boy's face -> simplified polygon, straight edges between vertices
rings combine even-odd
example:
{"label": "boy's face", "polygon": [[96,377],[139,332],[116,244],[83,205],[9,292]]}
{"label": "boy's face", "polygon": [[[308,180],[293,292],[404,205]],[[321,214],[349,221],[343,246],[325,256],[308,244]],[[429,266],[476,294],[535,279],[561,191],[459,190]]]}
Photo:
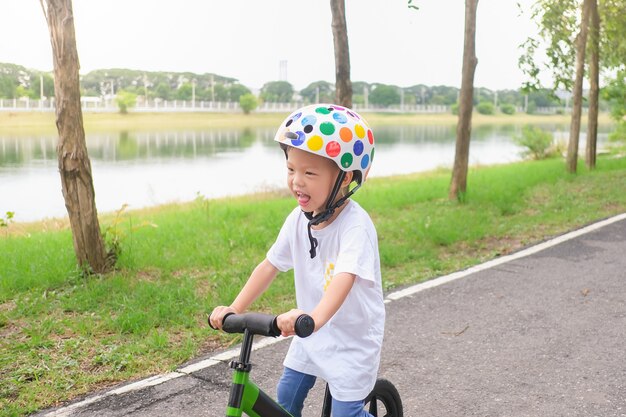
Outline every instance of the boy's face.
{"label": "boy's face", "polygon": [[311,212],[315,215],[324,210],[326,202],[339,173],[339,169],[335,163],[331,160],[296,148],[291,148],[287,153],[287,167],[288,173],[287,180],[289,189],[297,200],[303,211],[307,212]]}

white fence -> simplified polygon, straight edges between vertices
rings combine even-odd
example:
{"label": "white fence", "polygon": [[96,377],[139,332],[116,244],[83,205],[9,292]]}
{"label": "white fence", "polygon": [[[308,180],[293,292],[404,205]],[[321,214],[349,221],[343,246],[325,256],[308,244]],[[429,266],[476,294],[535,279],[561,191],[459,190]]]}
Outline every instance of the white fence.
{"label": "white fence", "polygon": [[[146,101],[138,100],[137,105],[128,111],[133,112],[224,112],[235,113],[242,112],[239,103],[231,102],[191,101],[154,99]],[[356,104],[353,109],[360,112],[434,114],[450,113],[450,106],[436,105],[395,105],[387,107],[369,105],[368,107]],[[29,111],[35,111],[50,112],[54,111],[54,99],[37,100],[25,98],[18,99],[0,99],[0,111],[14,112]],[[113,99],[90,97],[81,97],[83,112],[118,112],[119,108]],[[288,113],[303,105],[303,102],[280,103],[264,102],[254,112],[265,113],[275,112],[280,113]],[[554,107],[539,107],[532,111],[536,114],[570,114],[572,108]],[[516,113],[525,113],[524,107],[516,107]],[[588,111],[584,107],[583,112]]]}
{"label": "white fence", "polygon": [[[137,105],[128,111],[132,112],[242,112],[239,103],[231,102],[165,100],[157,99],[153,100],[143,101],[138,100]],[[362,112],[419,113],[441,114],[450,112],[450,106],[432,105],[397,105],[385,107],[354,105],[353,109]],[[54,99],[37,100],[25,98],[18,99],[0,99],[0,111],[15,112],[32,111],[53,112],[55,107]],[[89,97],[81,97],[83,112],[118,112],[119,108],[113,99]],[[301,102],[279,103],[264,102],[254,111],[264,113],[273,112],[288,113],[305,104]]]}

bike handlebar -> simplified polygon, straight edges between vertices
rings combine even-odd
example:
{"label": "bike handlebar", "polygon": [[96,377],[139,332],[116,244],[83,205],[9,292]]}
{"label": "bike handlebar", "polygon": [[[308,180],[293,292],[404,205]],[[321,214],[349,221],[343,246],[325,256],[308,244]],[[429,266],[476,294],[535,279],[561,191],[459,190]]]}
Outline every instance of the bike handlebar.
{"label": "bike handlebar", "polygon": [[[280,336],[281,332],[277,324],[277,316],[261,313],[250,313],[238,314],[230,313],[224,317],[222,330],[228,333],[243,333],[246,329],[251,333],[265,336],[276,337]],[[313,333],[315,326],[314,320],[308,314],[302,314],[297,319],[295,323],[295,331],[296,335],[302,338],[308,337]],[[209,326],[212,327],[209,321]]]}

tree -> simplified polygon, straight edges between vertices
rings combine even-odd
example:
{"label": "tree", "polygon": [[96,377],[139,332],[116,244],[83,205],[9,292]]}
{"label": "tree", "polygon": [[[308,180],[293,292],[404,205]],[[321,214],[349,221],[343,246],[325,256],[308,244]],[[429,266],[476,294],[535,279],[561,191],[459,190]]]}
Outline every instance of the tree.
{"label": "tree", "polygon": [[238,102],[239,102],[241,97],[245,95],[250,94],[251,92],[248,88],[241,84],[237,83],[235,83],[228,88],[229,101]]}
{"label": "tree", "polygon": [[570,132],[567,155],[567,170],[571,173],[576,173],[577,169],[578,153],[578,146],[581,120],[582,108],[583,83],[585,62],[585,55],[587,44],[588,25],[589,19],[590,4],[591,0],[584,0],[581,13],[582,15],[580,27],[580,31],[576,38],[576,58],[575,77],[573,89],[573,96],[572,115],[570,127]]}
{"label": "tree", "polygon": [[531,9],[531,19],[535,21],[539,28],[539,35],[546,44],[545,55],[549,58],[542,68],[537,64],[543,61],[537,57],[540,40],[530,36],[522,45],[524,51],[519,60],[519,66],[528,77],[522,89],[527,93],[534,91],[541,87],[539,75],[546,72],[550,73],[553,80],[553,90],[561,88],[570,91],[573,79],[573,70],[575,58],[575,41],[571,35],[579,31],[578,16],[578,0],[536,0]]}
{"label": "tree", "polygon": [[334,101],[334,90],[332,84],[326,81],[318,81],[310,84],[307,87],[300,91],[300,95],[307,101],[310,103],[325,103]]}
{"label": "tree", "polygon": [[401,100],[399,91],[398,87],[390,86],[388,85],[378,84],[369,95],[369,102],[372,104],[387,107],[394,104],[399,104]]}
{"label": "tree", "polygon": [[16,86],[13,80],[8,77],[0,77],[0,98],[15,98]]}
{"label": "tree", "polygon": [[585,161],[589,169],[595,169],[596,164],[597,144],[598,117],[599,109],[599,37],[600,23],[597,0],[590,0],[589,35],[590,40],[589,49],[591,53],[589,65],[589,82],[590,86],[589,93],[589,105]]}
{"label": "tree", "polygon": [[[520,66],[530,78],[524,87],[529,91],[540,86],[538,75],[546,70],[552,74],[554,84],[553,89],[563,88],[568,91],[573,87],[573,106],[567,167],[570,172],[575,172],[576,168],[580,114],[577,103],[582,103],[582,96],[576,96],[582,82],[581,74],[584,74],[584,64],[588,63],[590,76],[589,115],[586,162],[591,169],[595,166],[597,131],[598,94],[599,86],[597,81],[602,70],[618,73],[626,61],[626,22],[623,11],[626,7],[626,0],[604,0],[598,4],[596,0],[584,0],[581,7],[581,0],[536,0],[532,8],[532,17],[538,25],[541,37],[547,44],[545,54],[548,58],[544,67],[540,68],[536,63],[543,61],[536,56],[539,41],[531,37],[524,44],[525,52],[520,59]],[[587,31],[590,38],[589,47],[585,50],[581,45]],[[578,74],[574,79],[574,68]],[[572,34],[578,34],[574,40]]]}
{"label": "tree", "polygon": [[352,86],[350,76],[350,61],[348,39],[345,12],[345,0],[331,0],[332,28],[333,34],[335,61],[335,95],[337,104],[351,108],[352,106]]}
{"label": "tree", "polygon": [[176,97],[179,101],[180,100],[188,101],[192,99],[193,91],[193,87],[191,83],[187,82],[185,82],[177,89],[176,93]]}
{"label": "tree", "polygon": [[57,147],[59,170],[61,177],[63,195],[71,226],[74,247],[79,265],[86,272],[104,273],[112,266],[107,260],[104,243],[98,221],[90,160],[87,151],[80,100],[79,65],[71,0],[45,0],[40,0],[50,33],[53,56],[55,95],[56,103],[56,123],[60,139]]}
{"label": "tree", "polygon": [[171,92],[171,88],[168,83],[162,82],[157,85],[157,86],[155,90],[155,96],[164,100],[168,100],[170,97],[172,93]]}
{"label": "tree", "polygon": [[[46,97],[54,97],[54,81],[52,77],[47,73],[40,73],[39,76],[34,77],[31,87],[35,98],[39,98],[40,99]],[[41,82],[43,79],[43,89]],[[43,90],[43,97],[41,95]]]}
{"label": "tree", "polygon": [[275,81],[264,84],[260,96],[263,101],[270,102],[289,102],[293,99],[294,90],[291,84],[285,81]]}
{"label": "tree", "polygon": [[213,97],[216,101],[221,102],[219,101],[224,102],[228,101],[229,93],[226,87],[222,84],[217,84],[212,87],[211,97],[211,101],[213,101]]}
{"label": "tree", "polygon": [[624,18],[624,11],[626,8],[626,0],[602,0],[599,11],[601,24],[600,39],[601,63],[603,67],[620,71],[626,69],[626,18]]}
{"label": "tree", "polygon": [[471,130],[471,122],[473,106],[473,86],[475,71],[477,64],[477,60],[475,52],[476,15],[478,0],[465,0],[465,20],[464,43],[463,61],[462,70],[462,79],[459,103],[459,116],[457,125],[455,158],[453,168],[451,183],[449,191],[449,199],[463,200],[467,187],[467,179]]}

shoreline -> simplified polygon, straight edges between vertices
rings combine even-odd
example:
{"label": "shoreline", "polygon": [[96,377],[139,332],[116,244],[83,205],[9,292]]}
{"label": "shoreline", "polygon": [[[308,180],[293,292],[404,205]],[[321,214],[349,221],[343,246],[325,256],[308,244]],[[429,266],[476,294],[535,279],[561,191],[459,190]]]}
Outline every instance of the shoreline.
{"label": "shoreline", "polygon": [[[131,113],[124,115],[117,113],[99,113],[85,112],[82,117],[86,133],[102,132],[137,131],[156,131],[178,129],[196,130],[214,128],[276,127],[287,115],[282,113],[254,113],[247,115],[239,113],[217,113],[209,112],[187,113]],[[36,134],[56,134],[55,116],[53,112],[5,112],[0,112],[0,125],[4,134],[18,137]],[[452,114],[362,113],[370,125],[381,126],[397,123],[412,125],[455,125],[458,117]],[[475,112],[472,118],[472,126],[488,124],[522,124],[551,123],[568,124],[571,119],[570,115],[531,115],[519,113],[514,115],[482,115]],[[614,123],[607,112],[599,115],[599,123]]]}

